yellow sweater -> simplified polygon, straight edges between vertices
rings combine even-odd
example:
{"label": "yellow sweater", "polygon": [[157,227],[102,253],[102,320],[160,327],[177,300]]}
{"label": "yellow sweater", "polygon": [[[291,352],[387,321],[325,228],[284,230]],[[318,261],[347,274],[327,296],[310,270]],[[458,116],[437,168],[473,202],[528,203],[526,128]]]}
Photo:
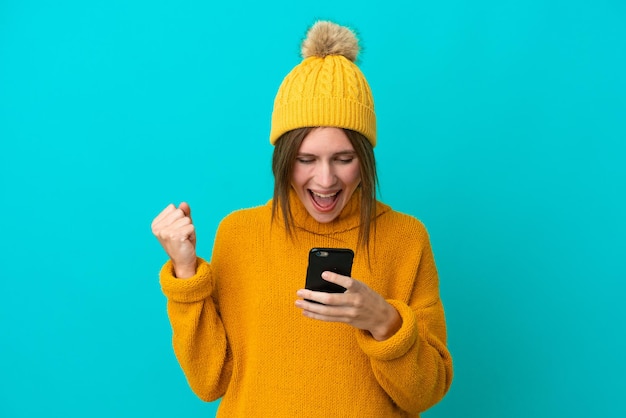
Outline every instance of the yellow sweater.
{"label": "yellow sweater", "polygon": [[[210,401],[222,397],[217,417],[415,417],[441,399],[449,388],[452,377],[452,361],[446,346],[446,331],[443,308],[439,295],[437,273],[427,233],[423,225],[413,217],[393,211],[386,205],[378,202],[376,228],[371,240],[371,270],[365,254],[357,248],[359,217],[359,203],[357,192],[338,218],[329,224],[315,222],[292,192],[292,209],[297,225],[292,239],[287,239],[282,221],[271,223],[271,202],[264,206],[233,212],[222,221],[217,231],[211,263],[200,259],[196,275],[188,279],[176,279],[170,261],[161,270],[161,286],[168,300],[168,313],[173,330],[173,345],[178,360],[193,391],[203,400]],[[403,321],[401,329],[386,341],[378,342],[367,333],[345,324],[321,322],[304,317],[294,304],[297,290],[304,287],[308,253],[311,247],[347,247],[356,251],[352,275],[386,298],[398,311]]]}

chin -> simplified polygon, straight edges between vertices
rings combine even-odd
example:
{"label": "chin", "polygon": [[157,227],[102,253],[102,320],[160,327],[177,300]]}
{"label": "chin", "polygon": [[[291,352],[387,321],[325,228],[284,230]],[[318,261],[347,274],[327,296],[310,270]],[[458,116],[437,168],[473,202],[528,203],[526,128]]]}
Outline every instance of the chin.
{"label": "chin", "polygon": [[314,208],[307,208],[309,213],[317,222],[322,223],[329,223],[333,221],[338,218],[340,214],[343,209],[343,205],[341,208],[335,207],[332,212],[321,213]]}
{"label": "chin", "polygon": [[321,216],[317,215],[313,215],[313,217],[317,222],[322,223],[329,223],[333,221],[337,218],[338,215],[327,215]]}

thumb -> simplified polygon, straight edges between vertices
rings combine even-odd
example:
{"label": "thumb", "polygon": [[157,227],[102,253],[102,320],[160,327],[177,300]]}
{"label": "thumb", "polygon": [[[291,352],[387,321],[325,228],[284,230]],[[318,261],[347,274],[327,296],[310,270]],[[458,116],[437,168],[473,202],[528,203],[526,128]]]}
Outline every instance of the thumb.
{"label": "thumb", "polygon": [[191,218],[191,209],[188,203],[184,202],[181,202],[179,206],[179,209],[181,209],[185,215],[186,216]]}

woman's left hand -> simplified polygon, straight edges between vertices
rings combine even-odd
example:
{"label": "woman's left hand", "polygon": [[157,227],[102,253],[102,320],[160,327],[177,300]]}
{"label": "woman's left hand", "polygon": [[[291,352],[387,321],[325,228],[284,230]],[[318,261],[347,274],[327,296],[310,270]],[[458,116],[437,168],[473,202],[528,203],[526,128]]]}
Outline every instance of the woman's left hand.
{"label": "woman's left hand", "polygon": [[[395,308],[391,305],[380,295],[361,282],[350,277],[340,275],[333,272],[327,271],[322,274],[323,279],[342,286],[347,289],[345,293],[333,293],[319,292],[306,289],[299,289],[296,295],[302,299],[295,302],[297,307],[302,309],[304,316],[314,319],[331,322],[343,322],[360,329],[369,331],[373,338],[379,341],[386,340],[398,331],[402,324],[402,320]],[[315,301],[320,303],[310,302],[303,299],[307,299]]]}

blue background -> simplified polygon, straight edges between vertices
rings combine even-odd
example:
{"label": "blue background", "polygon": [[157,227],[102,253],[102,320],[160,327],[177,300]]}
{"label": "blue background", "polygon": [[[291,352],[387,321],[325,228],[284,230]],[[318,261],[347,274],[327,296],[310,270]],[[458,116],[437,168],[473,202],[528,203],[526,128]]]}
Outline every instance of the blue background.
{"label": "blue background", "polygon": [[190,391],[171,350],[171,334],[156,274],[166,258],[150,231],[150,220],[169,202],[189,201],[194,211],[200,255],[210,255],[215,228],[222,217],[234,209],[262,204],[271,197],[269,122],[274,95],[283,76],[299,61],[299,41],[315,18],[333,19],[358,29],[364,48],[360,62],[374,92],[379,124],[378,160],[382,200],[423,220],[430,230],[440,274],[456,374],[450,393],[425,417],[626,417],[625,255],[626,211],[626,3],[620,0],[527,0],[410,2],[319,1],[312,3],[277,2],[54,1],[2,0],[0,4],[0,298],[0,417],[212,416],[217,404],[202,403]]}

